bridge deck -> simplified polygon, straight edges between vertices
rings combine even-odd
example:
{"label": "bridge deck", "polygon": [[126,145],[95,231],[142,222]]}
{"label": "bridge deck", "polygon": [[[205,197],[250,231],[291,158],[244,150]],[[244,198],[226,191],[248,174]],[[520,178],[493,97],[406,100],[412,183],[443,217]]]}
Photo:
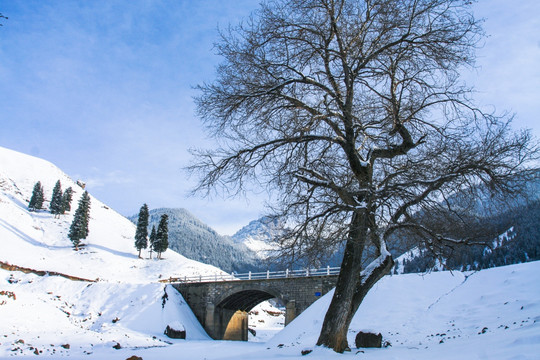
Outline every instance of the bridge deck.
{"label": "bridge deck", "polygon": [[276,279],[293,278],[317,276],[334,276],[339,274],[340,268],[327,266],[326,268],[293,270],[275,271],[257,272],[239,273],[241,274],[235,273],[229,274],[223,273],[211,275],[188,276],[172,278],[160,280],[160,282],[173,283],[197,283],[204,282],[235,281],[270,279]]}

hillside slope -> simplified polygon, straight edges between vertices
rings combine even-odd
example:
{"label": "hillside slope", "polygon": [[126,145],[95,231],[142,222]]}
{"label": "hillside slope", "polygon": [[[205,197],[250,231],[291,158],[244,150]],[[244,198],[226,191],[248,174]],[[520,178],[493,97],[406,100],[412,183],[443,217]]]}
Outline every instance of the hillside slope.
{"label": "hillside slope", "polygon": [[[83,242],[87,245],[77,252],[73,250],[72,244],[67,235],[78,201],[84,190],[64,173],[50,162],[0,147],[0,261],[6,263],[39,270],[55,271],[84,278],[112,281],[146,283],[171,276],[175,277],[222,272],[218,268],[191,260],[173,251],[167,251],[162,261],[138,259],[134,243],[135,226],[130,221],[95,198],[91,197],[89,236]],[[56,218],[46,210],[30,212],[27,207],[35,183],[40,180],[44,188],[45,198],[50,200],[53,187],[57,180],[61,180],[62,188],[72,187],[74,191],[71,212]],[[43,208],[48,208],[48,203],[44,202]]]}
{"label": "hillside slope", "polygon": [[[367,360],[378,359],[449,359],[537,359],[540,351],[540,261],[483,270],[478,272],[436,272],[428,274],[409,274],[384,277],[367,296],[352,321],[349,336],[349,344],[354,346],[354,337],[358,331],[380,332],[391,346],[383,349],[362,349],[362,358]],[[332,291],[310,307],[281,332],[266,344],[270,348],[284,343],[284,355],[300,347],[316,343],[322,324],[323,316],[330,304]],[[323,349],[317,349],[313,358],[325,358]]]}

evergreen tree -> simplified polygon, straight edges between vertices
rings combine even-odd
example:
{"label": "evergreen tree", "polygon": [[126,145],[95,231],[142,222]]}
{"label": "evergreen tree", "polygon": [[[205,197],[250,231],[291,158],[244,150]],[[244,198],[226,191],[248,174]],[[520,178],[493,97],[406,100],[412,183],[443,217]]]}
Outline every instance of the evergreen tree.
{"label": "evergreen tree", "polygon": [[141,258],[141,250],[148,248],[148,223],[149,213],[147,204],[143,204],[140,210],[137,225],[135,236],[135,246],[139,253],[139,258]]}
{"label": "evergreen tree", "polygon": [[74,215],[73,221],[71,225],[69,233],[69,237],[73,243],[76,251],[78,251],[78,247],[81,239],[84,239],[88,236],[89,230],[88,226],[89,222],[90,198],[88,193],[89,192],[85,191],[78,203],[78,207]]}
{"label": "evergreen tree", "polygon": [[152,257],[152,252],[154,248],[156,241],[156,229],[154,225],[152,227],[151,233],[149,238],[150,242],[150,260]]}
{"label": "evergreen tree", "polygon": [[51,200],[49,208],[51,213],[55,215],[55,217],[59,216],[62,212],[62,193],[60,180],[58,180],[54,186]]}
{"label": "evergreen tree", "polygon": [[30,211],[41,209],[43,204],[44,198],[43,188],[40,181],[38,181],[35,185],[33,189],[33,191],[28,207]]}
{"label": "evergreen tree", "polygon": [[71,211],[71,204],[73,191],[71,187],[68,187],[64,193],[63,192],[61,203],[61,214]]}
{"label": "evergreen tree", "polygon": [[154,246],[154,251],[158,252],[158,259],[161,259],[161,253],[166,251],[168,247],[168,215],[164,213],[161,217],[156,233],[156,238]]}

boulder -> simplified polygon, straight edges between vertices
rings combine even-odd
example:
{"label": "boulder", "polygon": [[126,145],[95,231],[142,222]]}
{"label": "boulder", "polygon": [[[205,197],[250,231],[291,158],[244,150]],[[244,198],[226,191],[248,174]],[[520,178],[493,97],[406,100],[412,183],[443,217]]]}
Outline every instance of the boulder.
{"label": "boulder", "polygon": [[185,329],[181,330],[179,330],[175,329],[168,325],[167,324],[166,330],[165,328],[164,334],[168,336],[169,338],[178,339],[185,339],[186,337],[186,333]]}
{"label": "boulder", "polygon": [[382,346],[382,336],[380,333],[376,334],[368,332],[358,332],[355,339],[355,344],[357,348],[381,348]]}

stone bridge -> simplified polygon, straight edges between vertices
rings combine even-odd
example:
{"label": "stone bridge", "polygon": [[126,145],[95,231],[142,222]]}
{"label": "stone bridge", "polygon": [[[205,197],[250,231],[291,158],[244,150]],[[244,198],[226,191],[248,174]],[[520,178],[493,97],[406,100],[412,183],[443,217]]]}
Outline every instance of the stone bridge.
{"label": "stone bridge", "polygon": [[240,279],[236,277],[232,280],[190,282],[186,281],[178,282],[171,281],[174,288],[180,292],[206,331],[214,340],[248,340],[248,312],[259,303],[274,298],[286,308],[285,321],[285,326],[315,301],[334,287],[336,283],[338,275],[329,269],[322,275],[305,274],[308,276],[294,277],[289,275],[279,278],[266,277],[261,279],[253,279],[250,272],[248,279]]}

